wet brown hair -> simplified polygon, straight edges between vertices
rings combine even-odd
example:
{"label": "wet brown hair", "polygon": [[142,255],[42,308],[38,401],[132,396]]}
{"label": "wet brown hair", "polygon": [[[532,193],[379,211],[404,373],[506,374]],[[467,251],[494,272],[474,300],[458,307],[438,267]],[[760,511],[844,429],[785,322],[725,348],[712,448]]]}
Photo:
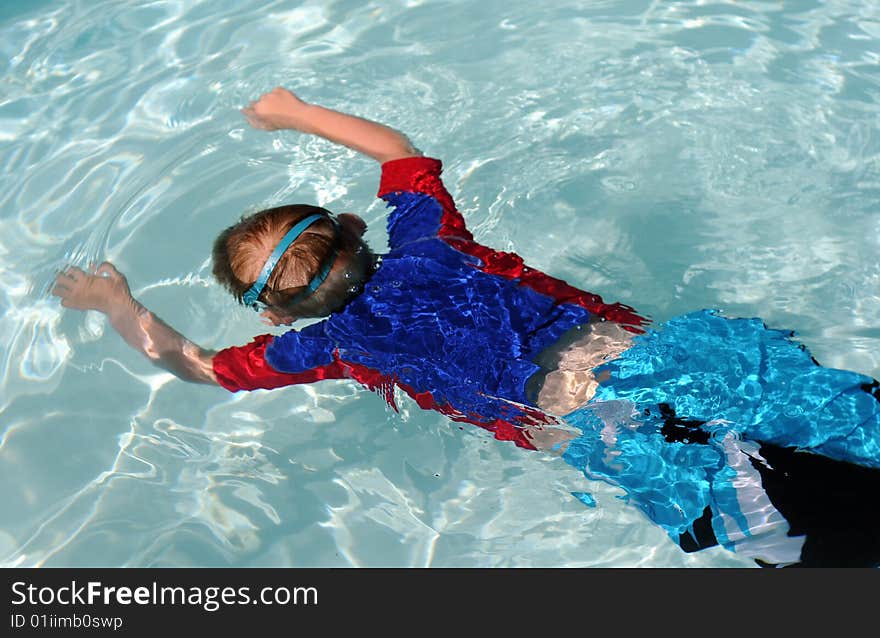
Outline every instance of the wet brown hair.
{"label": "wet brown hair", "polygon": [[[286,205],[264,210],[242,218],[238,223],[224,230],[215,240],[212,253],[214,277],[242,303],[244,293],[253,285],[270,254],[288,231],[299,221],[314,213],[327,217],[310,225],[281,256],[259,298],[263,302],[299,317],[323,316],[340,308],[360,291],[359,286],[371,275],[374,257],[359,235],[342,225],[337,228],[330,212],[320,207],[308,205]],[[291,299],[304,290],[335,249],[337,254],[333,270],[313,294],[293,303]]]}

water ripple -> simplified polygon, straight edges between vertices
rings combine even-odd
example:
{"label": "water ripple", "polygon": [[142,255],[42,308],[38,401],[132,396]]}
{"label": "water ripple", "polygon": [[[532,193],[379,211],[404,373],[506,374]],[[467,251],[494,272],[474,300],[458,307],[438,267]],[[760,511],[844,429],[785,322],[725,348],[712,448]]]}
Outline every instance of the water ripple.
{"label": "water ripple", "polygon": [[[614,0],[558,2],[539,10],[525,1],[364,3],[275,0],[259,4],[198,0],[72,0],[7,11],[0,22],[0,279],[0,481],[5,512],[0,513],[0,560],[9,565],[743,565],[739,558],[717,551],[685,556],[606,486],[587,485],[551,460],[523,454],[401,401],[402,415],[390,414],[374,397],[342,382],[232,397],[217,389],[188,387],[134,356],[98,315],[63,312],[46,294],[59,266],[112,259],[144,302],[207,348],[247,342],[261,327],[249,312],[231,307],[210,276],[209,250],[215,233],[247,211],[292,200],[362,213],[371,226],[366,237],[382,248],[384,207],[373,200],[378,170],[352,152],[313,138],[247,130],[237,109],[277,83],[292,86],[307,99],[389,123],[445,162],[447,182],[480,242],[520,252],[535,266],[662,319],[701,307],[723,307],[730,314],[763,316],[773,326],[796,328],[821,362],[880,376],[880,244],[880,133],[878,127],[880,7],[852,0],[790,3]],[[588,490],[598,505],[588,511],[569,493]]]}

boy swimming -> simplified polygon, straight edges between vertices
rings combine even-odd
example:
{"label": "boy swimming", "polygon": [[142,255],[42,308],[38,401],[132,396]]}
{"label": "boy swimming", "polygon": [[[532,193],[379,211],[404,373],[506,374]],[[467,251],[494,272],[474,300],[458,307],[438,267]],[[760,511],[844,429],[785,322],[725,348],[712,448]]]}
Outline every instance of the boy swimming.
{"label": "boy swimming", "polygon": [[520,257],[476,244],[440,178],[441,162],[421,155],[402,134],[376,123],[306,103],[285,89],[276,88],[242,111],[253,127],[270,130],[291,129],[318,135],[368,155],[383,164],[379,195],[395,208],[388,220],[390,252],[378,259],[360,239],[367,225],[355,214],[334,215],[314,206],[282,206],[258,212],[222,232],[214,243],[214,275],[241,303],[258,309],[269,324],[288,325],[297,319],[330,316],[324,321],[278,337],[260,336],[249,345],[212,352],[196,346],[132,299],[125,278],[108,262],[91,274],[72,267],[58,276],[54,292],[66,307],[103,311],[129,344],[184,380],[221,385],[232,391],[271,388],[332,378],[352,378],[392,400],[392,387],[400,387],[422,406],[491,429],[497,437],[527,448],[535,447],[529,438],[561,399],[557,388],[552,399],[540,402],[542,379],[550,370],[533,361],[541,359],[552,366],[552,350],[564,341],[593,333],[592,327],[606,320],[637,332],[646,321],[622,304],[606,304],[596,295],[581,291],[524,265]]}
{"label": "boy swimming", "polygon": [[[523,448],[553,450],[589,476],[617,484],[688,552],[718,543],[776,565],[805,562],[806,540],[787,541],[792,517],[772,494],[794,493],[780,467],[793,461],[777,453],[775,466],[764,457],[778,450],[805,450],[808,456],[867,472],[858,484],[875,486],[880,460],[880,391],[875,380],[853,373],[821,368],[784,333],[768,330],[757,320],[728,320],[709,312],[684,315],[656,331],[628,305],[610,303],[530,267],[517,255],[477,244],[441,179],[441,161],[423,156],[404,135],[380,124],[308,103],[278,87],[242,110],[252,127],[270,130],[289,129],[320,136],[369,156],[381,164],[379,195],[392,209],[387,219],[389,252],[377,257],[362,240],[366,224],[355,214],[336,215],[315,206],[279,206],[251,215],[218,235],[213,251],[215,276],[239,302],[258,310],[267,323],[284,326],[303,318],[327,318],[279,336],[261,335],[246,345],[212,351],[196,346],[132,298],[125,277],[106,261],[90,273],[73,267],[58,275],[53,292],[67,308],[100,310],[130,345],[184,380],[219,385],[231,391],[272,388],[327,379],[352,379],[375,391],[393,406],[397,387],[423,408],[437,410],[453,420],[475,424]],[[876,530],[876,493],[865,489],[864,529]],[[816,538],[830,528],[823,522],[806,530]],[[559,416],[582,432],[553,427]],[[859,560],[872,560],[876,540]],[[846,560],[826,551],[832,562]]]}

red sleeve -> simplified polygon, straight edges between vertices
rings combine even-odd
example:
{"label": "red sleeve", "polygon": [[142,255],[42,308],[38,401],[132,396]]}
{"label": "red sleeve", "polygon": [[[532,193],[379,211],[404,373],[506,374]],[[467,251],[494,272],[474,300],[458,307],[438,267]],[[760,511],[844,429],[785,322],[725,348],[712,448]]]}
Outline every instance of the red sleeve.
{"label": "red sleeve", "polygon": [[286,373],[275,370],[265,359],[265,350],[275,337],[271,335],[260,335],[247,345],[227,348],[216,353],[213,358],[213,368],[218,384],[231,391],[263,389],[269,389],[333,378],[343,378],[345,372],[337,359],[330,364],[299,373]]}
{"label": "red sleeve", "polygon": [[439,181],[442,170],[442,162],[436,159],[422,156],[415,156],[391,160],[382,164],[381,168],[382,172],[379,186],[378,197],[384,197],[387,193],[403,191],[433,194],[423,188],[431,181],[435,180]]}

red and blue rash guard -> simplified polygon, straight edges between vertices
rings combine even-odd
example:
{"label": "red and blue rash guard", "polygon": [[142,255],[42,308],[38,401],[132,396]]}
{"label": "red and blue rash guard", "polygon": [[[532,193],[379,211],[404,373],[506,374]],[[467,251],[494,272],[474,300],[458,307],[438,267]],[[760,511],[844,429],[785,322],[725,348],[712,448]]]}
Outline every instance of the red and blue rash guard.
{"label": "red and blue rash guard", "polygon": [[521,447],[533,448],[520,426],[551,421],[526,395],[526,381],[541,369],[532,361],[571,328],[588,322],[593,314],[630,326],[638,333],[645,320],[623,304],[605,304],[599,296],[578,289],[525,265],[517,254],[497,251],[476,243],[441,180],[441,161],[424,157],[411,157],[383,163],[379,195],[393,208],[388,217],[389,250],[359,296],[325,320],[277,337],[262,335],[246,346],[225,349],[214,356],[214,369],[218,382],[231,391],[269,388],[333,378],[352,378],[382,395],[393,407],[393,387],[400,387],[423,408],[438,410],[454,420],[472,423],[493,431],[497,439],[512,440]]}

